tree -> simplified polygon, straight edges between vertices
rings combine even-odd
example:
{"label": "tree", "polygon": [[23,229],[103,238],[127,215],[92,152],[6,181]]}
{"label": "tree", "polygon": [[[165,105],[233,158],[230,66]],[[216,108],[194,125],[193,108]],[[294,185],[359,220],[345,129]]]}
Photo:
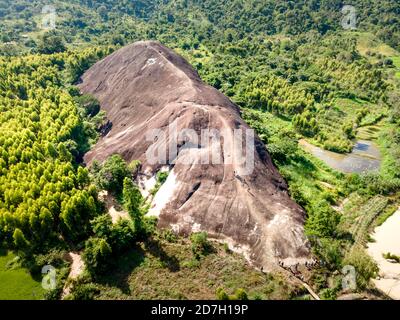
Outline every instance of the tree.
{"label": "tree", "polygon": [[29,247],[29,243],[26,239],[22,231],[18,228],[16,228],[13,234],[13,242],[16,248],[20,250],[24,250],[28,248]]}
{"label": "tree", "polygon": [[42,207],[40,211],[40,215],[39,216],[41,231],[40,233],[42,237],[44,236],[48,236],[49,234],[53,229],[53,224],[54,220],[52,215],[49,209]]}
{"label": "tree", "polygon": [[66,50],[66,48],[63,39],[59,36],[52,32],[48,32],[43,36],[38,45],[37,49],[39,53],[46,54],[50,54],[62,52]]}
{"label": "tree", "polygon": [[139,189],[133,182],[131,179],[126,177],[123,183],[123,199],[124,205],[129,214],[133,220],[134,228],[135,233],[141,233],[143,229],[143,214],[141,210],[141,207],[143,200],[142,196]]}
{"label": "tree", "polygon": [[97,11],[100,16],[104,19],[107,18],[108,12],[106,6],[102,5],[99,7],[98,7]]}
{"label": "tree", "polygon": [[112,251],[111,247],[105,239],[101,238],[91,238],[85,242],[85,249],[82,256],[86,266],[89,272],[94,276],[102,274],[109,268],[110,264]]}
{"label": "tree", "polygon": [[192,251],[195,256],[196,259],[198,259],[209,251],[211,246],[209,242],[208,241],[208,236],[206,232],[200,232],[198,233],[193,233],[190,237],[190,239],[192,243]]}
{"label": "tree", "polygon": [[[96,201],[97,193],[89,183],[87,170],[75,164],[72,155],[77,156],[89,133],[80,130],[82,119],[72,95],[78,92],[65,90],[65,69],[70,59],[90,62],[101,57],[103,50],[91,49],[69,54],[19,56],[5,59],[0,56],[0,238],[10,246],[18,246],[33,253],[36,248],[47,247],[61,230],[67,240],[81,240],[86,238],[90,227],[89,222],[101,209]],[[56,33],[45,34],[45,39]]]}
{"label": "tree", "polygon": [[63,142],[58,145],[58,153],[61,160],[68,162],[72,161],[72,156],[68,149],[67,148],[65,144]]}
{"label": "tree", "polygon": [[87,169],[82,167],[78,167],[77,176],[77,180],[79,184],[81,187],[85,187],[90,181],[89,177],[89,173]]}
{"label": "tree", "polygon": [[101,168],[98,174],[98,179],[99,183],[102,188],[115,193],[120,194],[123,188],[123,183],[125,178],[130,176],[130,173],[125,162],[120,155],[115,154],[109,157],[105,162]]}
{"label": "tree", "polygon": [[97,210],[93,197],[88,195],[87,191],[78,190],[73,196],[63,201],[61,211],[60,218],[63,223],[63,227],[64,235],[72,239],[76,239],[84,235],[88,232],[89,222],[96,214]]}
{"label": "tree", "polygon": [[108,214],[104,214],[95,218],[90,222],[92,227],[92,229],[96,237],[108,239],[111,235],[112,227],[113,229],[111,216]]}
{"label": "tree", "polygon": [[120,219],[113,227],[111,231],[110,240],[109,240],[112,246],[113,250],[117,252],[121,252],[125,250],[131,246],[134,242],[136,236],[135,232],[132,227],[132,222],[125,219]]}
{"label": "tree", "polygon": [[100,109],[100,104],[98,100],[94,97],[93,96],[88,94],[84,94],[84,95],[76,97],[75,99],[79,104],[85,111],[85,114],[91,117],[92,117],[99,113]]}

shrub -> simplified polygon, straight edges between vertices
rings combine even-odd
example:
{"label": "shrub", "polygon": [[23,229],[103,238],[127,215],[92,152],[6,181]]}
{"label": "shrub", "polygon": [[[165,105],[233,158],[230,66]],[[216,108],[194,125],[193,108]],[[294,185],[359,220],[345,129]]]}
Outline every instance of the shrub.
{"label": "shrub", "polygon": [[158,192],[162,185],[167,179],[169,174],[168,172],[163,172],[159,171],[156,175],[156,183],[154,187],[150,192],[150,193],[153,197]]}
{"label": "shrub", "polygon": [[196,258],[197,259],[199,259],[201,255],[203,255],[207,253],[210,249],[210,244],[208,240],[208,236],[206,232],[200,232],[198,233],[193,233],[190,237],[190,238],[192,245],[192,251]]}
{"label": "shrub", "polygon": [[69,267],[63,267],[61,268],[57,268],[56,279],[56,286],[54,289],[46,291],[44,295],[44,299],[47,300],[59,300],[61,297],[64,288],[65,280],[67,280],[70,271]]}
{"label": "shrub", "polygon": [[269,143],[267,148],[273,160],[280,163],[285,163],[297,152],[298,148],[297,141],[294,141],[296,140],[289,138],[283,137],[278,140],[273,142]]}
{"label": "shrub", "polygon": [[101,291],[100,290],[95,284],[91,283],[79,283],[79,282],[74,284],[71,294],[68,297],[68,299],[73,300],[93,300],[96,294],[97,294]]}
{"label": "shrub", "polygon": [[302,185],[299,183],[291,183],[289,187],[290,194],[293,200],[300,205],[300,206],[305,207],[307,206],[309,202],[305,196],[302,191]]}
{"label": "shrub", "polygon": [[326,288],[322,290],[321,291],[319,294],[320,296],[323,300],[336,300],[337,296],[336,290],[330,288]]}
{"label": "shrub", "polygon": [[228,295],[223,288],[218,288],[216,291],[216,296],[218,300],[229,300],[229,296]]}
{"label": "shrub", "polygon": [[328,269],[333,270],[340,268],[342,262],[342,258],[341,247],[340,241],[329,238],[318,238],[318,242],[317,240],[316,243],[312,243],[314,252]]}
{"label": "shrub", "polygon": [[340,221],[340,214],[334,210],[326,200],[321,200],[312,204],[312,206],[308,206],[309,212],[309,217],[306,223],[306,227],[307,233],[323,238],[333,236],[336,231],[336,227]]}
{"label": "shrub", "polygon": [[384,252],[383,257],[388,260],[392,260],[396,262],[396,263],[400,263],[400,257],[396,255],[389,253],[385,253]]}
{"label": "shrub", "polygon": [[159,182],[161,184],[165,183],[166,179],[167,181],[168,175],[170,173],[166,172],[161,172],[161,171],[157,173],[157,182]]}
{"label": "shrub", "polygon": [[162,238],[171,243],[176,243],[178,239],[177,235],[171,230],[170,229],[166,229],[164,230],[163,230],[161,235],[162,237]]}
{"label": "shrub", "polygon": [[132,174],[132,176],[136,176],[137,175],[139,170],[140,170],[141,164],[142,163],[138,160],[134,160],[129,163],[128,168]]}
{"label": "shrub", "polygon": [[361,179],[363,184],[365,187],[367,192],[371,195],[381,194],[382,195],[387,195],[399,189],[400,187],[400,179],[389,179],[384,177],[377,172],[370,172],[362,175]]}
{"label": "shrub", "polygon": [[115,154],[109,157],[104,163],[98,171],[97,177],[96,181],[101,188],[115,193],[120,194],[123,188],[123,183],[125,178],[130,176],[130,173],[125,162],[120,155]]}
{"label": "shrub", "polygon": [[241,288],[240,288],[236,290],[235,295],[235,300],[248,300],[248,296],[245,290]]}
{"label": "shrub", "polygon": [[109,238],[111,234],[112,224],[112,220],[110,215],[108,214],[104,214],[97,217],[90,221],[94,234],[99,238],[103,238],[107,239]]}
{"label": "shrub", "polygon": [[23,233],[20,229],[16,228],[13,234],[13,242],[16,248],[20,250],[24,250],[28,248],[30,245],[28,241],[26,239]]}
{"label": "shrub", "polygon": [[88,94],[83,94],[85,95],[74,97],[75,101],[84,109],[85,113],[85,115],[92,117],[99,113],[100,109],[100,105],[98,100],[94,97],[93,96]]}
{"label": "shrub", "polygon": [[375,277],[379,270],[379,269],[374,260],[368,255],[365,252],[362,248],[354,248],[343,261],[343,265],[349,265],[353,266],[356,270],[357,274],[357,280],[356,278],[358,288],[362,290],[367,287],[371,278]]}
{"label": "shrub", "polygon": [[223,246],[225,252],[229,254],[233,252],[231,251],[228,244],[226,243],[224,243]]}
{"label": "shrub", "polygon": [[148,217],[144,216],[143,221],[143,226],[142,235],[146,235],[148,236],[154,234],[156,230],[158,220],[157,217],[151,216],[152,217]]}
{"label": "shrub", "polygon": [[185,260],[182,264],[183,267],[190,268],[198,268],[200,265],[200,261],[198,259],[194,258],[193,259],[186,261]]}
{"label": "shrub", "polygon": [[113,225],[111,218],[108,214],[104,214],[92,220],[91,223],[93,231],[96,237],[104,239],[109,243],[111,248],[114,253],[123,251],[128,248],[130,244],[132,244],[135,239],[135,233],[133,229],[132,222],[125,219],[120,219],[117,223]]}

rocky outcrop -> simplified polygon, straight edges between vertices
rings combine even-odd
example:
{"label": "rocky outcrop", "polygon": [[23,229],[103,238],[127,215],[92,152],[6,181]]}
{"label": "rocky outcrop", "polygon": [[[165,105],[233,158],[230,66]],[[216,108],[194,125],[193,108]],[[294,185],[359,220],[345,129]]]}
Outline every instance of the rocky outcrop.
{"label": "rocky outcrop", "polygon": [[[143,179],[143,184],[151,180],[161,168],[170,170],[167,180],[155,195],[150,213],[159,216],[159,227],[172,227],[177,233],[188,234],[195,231],[206,230],[212,237],[228,242],[231,246],[247,255],[257,265],[269,269],[279,262],[290,265],[308,261],[309,252],[303,228],[306,213],[288,196],[287,185],[273,164],[265,147],[258,137],[251,137],[249,127],[241,118],[239,108],[220,92],[202,82],[196,71],[181,57],[171,50],[156,42],[138,42],[119,50],[94,65],[83,76],[80,88],[83,93],[91,93],[97,98],[112,124],[111,129],[84,158],[89,165],[95,159],[102,161],[112,154],[119,153],[128,161],[137,159],[142,162],[142,177],[148,176],[150,180]],[[241,135],[244,144],[249,135],[251,143],[241,150],[235,143]],[[195,140],[193,133],[200,137],[208,128],[212,133],[210,139]],[[167,161],[159,156],[164,147]],[[249,161],[240,161],[245,154]],[[247,148],[254,142],[254,150]],[[225,146],[237,146],[230,149]],[[177,149],[173,150],[174,143]]]}

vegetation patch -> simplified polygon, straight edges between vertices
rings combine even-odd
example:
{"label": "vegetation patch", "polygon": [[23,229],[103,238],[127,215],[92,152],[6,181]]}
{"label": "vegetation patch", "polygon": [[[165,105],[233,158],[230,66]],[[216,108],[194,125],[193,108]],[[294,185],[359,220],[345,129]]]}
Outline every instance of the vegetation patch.
{"label": "vegetation patch", "polygon": [[37,274],[32,276],[29,271],[21,266],[18,257],[10,251],[1,249],[0,254],[0,300],[38,300],[43,299],[45,290],[42,287],[42,274]]}

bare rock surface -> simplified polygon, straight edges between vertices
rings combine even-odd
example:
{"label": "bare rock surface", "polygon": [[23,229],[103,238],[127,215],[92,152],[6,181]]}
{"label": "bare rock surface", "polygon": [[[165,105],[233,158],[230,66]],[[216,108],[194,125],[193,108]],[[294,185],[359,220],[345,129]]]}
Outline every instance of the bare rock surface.
{"label": "bare rock surface", "polygon": [[[249,259],[258,266],[270,269],[279,263],[284,265],[303,264],[310,259],[308,244],[304,235],[305,212],[289,197],[286,184],[273,164],[265,147],[258,137],[254,136],[254,168],[250,172],[244,163],[238,161],[235,154],[225,150],[222,144],[234,142],[234,129],[244,131],[250,128],[241,118],[239,108],[217,90],[203,83],[196,71],[180,56],[157,42],[148,41],[134,43],[115,52],[90,68],[83,76],[80,88],[83,93],[93,94],[99,101],[112,125],[111,129],[84,158],[88,166],[95,159],[101,162],[116,152],[128,161],[139,159],[142,163],[142,176],[153,177],[159,170],[167,165],[170,171],[167,180],[154,197],[150,214],[159,216],[159,227],[171,227],[177,232],[185,235],[201,230],[207,231],[210,236],[227,242],[236,250],[248,253]],[[177,154],[167,153],[171,161],[164,163],[155,163],[148,157],[149,147],[161,148],[174,144],[173,134],[161,135],[152,140],[147,139],[147,133],[156,128],[167,134],[172,123],[180,133],[183,129],[193,129],[200,138],[202,130],[209,129],[229,132],[219,141],[212,140],[209,144],[196,143],[184,136],[178,136],[177,143],[178,147]],[[205,154],[222,159],[220,163],[203,164],[202,158]],[[193,159],[188,163],[187,158]]]}

